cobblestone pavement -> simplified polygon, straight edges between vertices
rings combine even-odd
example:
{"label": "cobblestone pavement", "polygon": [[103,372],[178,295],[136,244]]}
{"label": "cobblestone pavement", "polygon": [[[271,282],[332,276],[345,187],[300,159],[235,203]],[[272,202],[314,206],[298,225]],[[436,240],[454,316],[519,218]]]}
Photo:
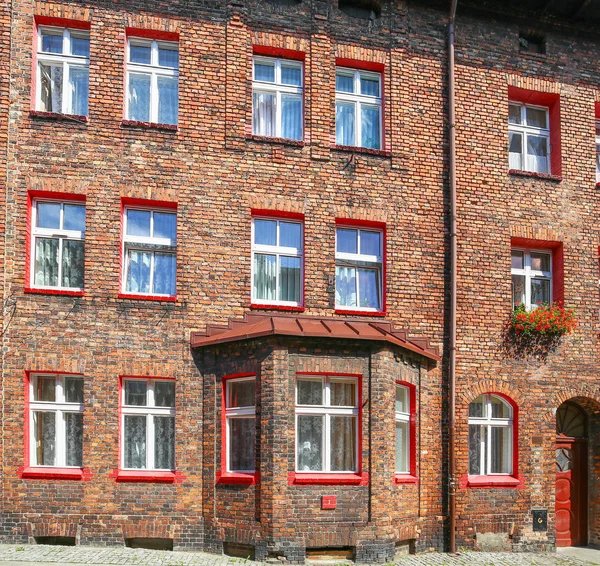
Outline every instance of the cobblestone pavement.
{"label": "cobblestone pavement", "polygon": [[[168,566],[259,566],[259,563],[243,559],[197,552],[173,552],[117,547],[73,547],[38,545],[5,545],[0,545],[0,564],[11,564],[15,566],[50,564],[66,564],[84,566],[126,565],[157,566],[161,565]],[[455,556],[435,553],[401,557],[394,562],[399,566],[487,566],[491,565],[506,566],[585,566],[600,563],[595,561],[589,561],[561,554],[485,553],[470,552]],[[338,566],[349,562],[328,562],[332,566]]]}

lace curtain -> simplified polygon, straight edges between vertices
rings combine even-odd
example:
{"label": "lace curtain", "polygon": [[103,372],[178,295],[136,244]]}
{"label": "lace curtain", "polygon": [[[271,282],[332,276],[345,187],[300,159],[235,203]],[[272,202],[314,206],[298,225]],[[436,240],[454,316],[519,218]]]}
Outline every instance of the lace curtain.
{"label": "lace curtain", "polygon": [[336,286],[335,290],[336,296],[336,304],[343,306],[357,306],[356,281],[356,269],[352,267],[336,266]]}
{"label": "lace curtain", "polygon": [[257,135],[273,137],[276,135],[275,122],[276,116],[276,112],[275,108],[276,98],[275,94],[255,92],[253,95],[253,133]]}
{"label": "lace curtain", "polygon": [[59,286],[59,248],[62,247],[62,280],[60,285],[64,287],[79,288],[84,287],[84,242],[80,240],[73,240],[46,238],[36,238],[35,279],[35,285],[54,287]]}
{"label": "lace curtain", "polygon": [[323,427],[324,417],[320,416],[298,415],[297,420],[297,467],[298,471],[323,471]]}
{"label": "lace curtain", "polygon": [[66,240],[62,239],[62,286],[72,288],[84,288],[84,242],[80,240]]}
{"label": "lace curtain", "polygon": [[178,78],[174,77],[157,77],[158,97],[158,121],[162,124],[177,124],[178,120]]}
{"label": "lace curtain", "polygon": [[482,473],[481,466],[481,441],[482,427],[478,425],[469,425],[469,474],[474,475],[479,475]]}
{"label": "lace curtain", "polygon": [[36,455],[36,465],[42,465],[51,466],[55,465],[55,455],[56,423],[56,414],[53,412],[47,412],[35,411],[33,415]]}
{"label": "lace curtain", "polygon": [[150,122],[150,91],[151,79],[150,75],[130,73],[129,78],[128,103],[128,119],[133,121]]}
{"label": "lace curtain", "polygon": [[125,415],[124,420],[125,424],[124,437],[124,468],[142,469],[146,468],[146,416],[130,415]]}
{"label": "lace curtain", "polygon": [[330,416],[331,426],[331,452],[330,456],[331,466],[331,471],[356,471],[356,417],[340,416]]}
{"label": "lace curtain", "polygon": [[355,146],[355,106],[353,103],[341,102],[336,102],[336,144],[347,146]]}
{"label": "lace curtain", "polygon": [[408,423],[404,422],[400,422],[396,421],[396,463],[395,472],[407,473],[409,471],[408,466]]}
{"label": "lace curtain", "polygon": [[82,467],[83,463],[83,413],[64,413],[66,436],[66,466],[73,466]]}
{"label": "lace curtain", "polygon": [[155,460],[154,467],[157,469],[166,469],[171,470],[175,468],[175,460],[174,456],[175,444],[175,418],[171,416],[164,417],[162,416],[154,416],[155,450],[154,456]]}

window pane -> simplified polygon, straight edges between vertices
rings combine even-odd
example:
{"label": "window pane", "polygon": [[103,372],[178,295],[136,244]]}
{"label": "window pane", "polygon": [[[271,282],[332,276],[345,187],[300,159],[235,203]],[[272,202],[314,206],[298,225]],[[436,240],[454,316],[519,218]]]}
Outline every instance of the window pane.
{"label": "window pane", "polygon": [[409,469],[408,460],[409,462],[409,438],[408,434],[409,428],[409,423],[405,422],[396,422],[396,457],[395,472],[408,473]]}
{"label": "window pane", "polygon": [[41,111],[50,112],[62,113],[63,83],[63,66],[40,63],[40,93]]}
{"label": "window pane", "polygon": [[153,293],[158,294],[176,296],[176,258],[175,254],[169,253],[154,253]]}
{"label": "window pane", "polygon": [[260,254],[255,254],[254,263],[254,295],[255,299],[264,300],[276,300],[275,290],[276,284],[276,271],[277,267],[276,256]]}
{"label": "window pane", "polygon": [[69,76],[69,86],[71,98],[71,108],[67,111],[70,113],[79,116],[88,116],[89,68],[71,66]]}
{"label": "window pane", "polygon": [[158,123],[165,124],[175,125],[178,121],[178,77],[157,77],[158,99]]}
{"label": "window pane", "polygon": [[372,308],[379,309],[381,304],[380,297],[379,270],[371,269],[358,269],[359,283],[359,299],[360,303],[358,306],[366,308]]}
{"label": "window pane", "polygon": [[130,73],[129,78],[128,103],[128,119],[133,121],[150,122],[150,91],[151,79],[150,75]]}
{"label": "window pane", "polygon": [[404,413],[408,414],[410,411],[410,402],[409,391],[407,387],[397,385],[396,388],[395,407],[395,411],[400,413]]}
{"label": "window pane", "polygon": [[229,448],[229,463],[230,471],[255,471],[255,444],[256,426],[255,417],[250,418],[229,418],[230,443]]}
{"label": "window pane", "polygon": [[272,220],[268,220],[254,219],[254,243],[261,245],[268,245],[277,246],[277,222]]}
{"label": "window pane", "polygon": [[526,305],[525,286],[525,275],[512,275],[513,306],[514,309],[518,304]]}
{"label": "window pane", "polygon": [[549,173],[547,153],[548,154],[547,138],[544,137],[528,135],[527,138],[527,163],[529,171],[541,173]]}
{"label": "window pane", "polygon": [[158,62],[159,66],[168,67],[177,69],[179,66],[179,54],[178,49],[174,46],[172,47],[162,46],[158,48]]}
{"label": "window pane", "polygon": [[369,96],[379,97],[379,79],[375,78],[369,78],[361,76],[360,80],[360,84],[361,94]]}
{"label": "window pane", "polygon": [[354,79],[353,75],[336,74],[336,91],[340,92],[353,93],[354,91]]}
{"label": "window pane", "polygon": [[293,66],[281,65],[281,83],[287,85],[301,86],[302,82],[302,73],[300,67]]}
{"label": "window pane", "polygon": [[356,146],[355,135],[355,107],[354,103],[336,102],[336,144],[347,146]]}
{"label": "window pane", "polygon": [[482,427],[478,425],[469,425],[469,474],[474,475],[479,475],[482,473],[481,466],[481,437]]}
{"label": "window pane", "polygon": [[71,33],[71,54],[76,56],[89,57],[90,51],[90,42],[89,37],[78,36]]}
{"label": "window pane", "polygon": [[322,380],[308,379],[298,379],[297,384],[297,405],[323,405],[323,384]]}
{"label": "window pane", "polygon": [[521,124],[521,106],[517,105],[509,105],[509,123],[512,124]]}
{"label": "window pane", "polygon": [[330,400],[331,406],[345,406],[356,407],[356,381],[345,381],[331,380],[330,385]]}
{"label": "window pane", "polygon": [[523,137],[521,133],[509,132],[509,169],[521,170],[524,168],[523,161]]}
{"label": "window pane", "polygon": [[151,253],[132,250],[127,250],[127,274],[126,291],[134,293],[150,293],[150,277]]}
{"label": "window pane", "polygon": [[130,415],[124,415],[124,467],[127,468],[141,469],[146,468],[147,464],[146,457],[146,416]]}
{"label": "window pane", "polygon": [[492,427],[491,432],[491,473],[511,473],[510,449],[512,427]]}
{"label": "window pane", "polygon": [[138,406],[147,406],[147,383],[144,381],[125,380],[125,405]]}
{"label": "window pane", "polygon": [[85,230],[85,219],[86,217],[85,206],[80,205],[64,204],[64,213],[63,228],[66,230],[70,230],[84,232]]}
{"label": "window pane", "polygon": [[531,252],[531,269],[535,271],[541,271],[550,272],[550,255],[545,253]]}
{"label": "window pane", "polygon": [[164,469],[173,470],[175,467],[175,418],[172,416],[154,416],[154,431],[155,435],[154,444],[154,467],[157,469]]}
{"label": "window pane", "polygon": [[354,254],[358,253],[358,231],[353,229],[338,228],[336,231],[336,251],[342,253],[347,253]]}
{"label": "window pane", "polygon": [[135,63],[146,64],[150,65],[151,61],[151,47],[148,45],[136,45],[132,43],[130,45],[130,61]]}
{"label": "window pane", "polygon": [[35,444],[35,464],[38,465],[52,466],[56,465],[55,445],[56,443],[56,414],[53,412],[47,412],[35,411],[33,414],[34,440]]}
{"label": "window pane", "polygon": [[42,228],[60,229],[60,216],[61,204],[56,202],[37,202],[37,227]]}
{"label": "window pane", "polygon": [[527,125],[533,127],[547,129],[547,122],[546,117],[547,115],[545,110],[528,107],[526,107],[526,117]]}
{"label": "window pane", "polygon": [[279,300],[284,301],[300,302],[301,296],[301,258],[281,256],[280,259]]}
{"label": "window pane", "polygon": [[485,417],[487,413],[486,408],[486,396],[480,396],[472,402],[469,406],[469,417],[481,417],[481,418]]}
{"label": "window pane", "polygon": [[59,240],[47,238],[36,238],[35,276],[34,281],[35,285],[53,287],[57,287],[59,283],[58,278],[58,260]]}
{"label": "window pane", "polygon": [[65,442],[66,448],[66,466],[73,466],[82,467],[83,463],[83,413],[64,413],[66,438]]}
{"label": "window pane", "polygon": [[511,253],[511,267],[515,269],[523,269],[524,265],[524,253],[521,251],[516,250],[512,250]]}
{"label": "window pane", "polygon": [[253,378],[252,380],[233,380],[228,382],[227,387],[228,391],[227,408],[251,407],[255,406],[255,398],[256,382]]}
{"label": "window pane", "polygon": [[356,268],[350,267],[336,266],[336,305],[343,306],[357,306],[356,279]]}
{"label": "window pane", "polygon": [[324,418],[320,416],[297,415],[297,471],[323,471],[323,426]]}
{"label": "window pane", "polygon": [[171,240],[172,244],[175,244],[176,240],[176,214],[159,212],[154,212],[153,238],[162,238]]}
{"label": "window pane", "polygon": [[330,455],[331,465],[331,471],[356,471],[356,416],[331,416],[330,420],[331,424],[331,451]]}
{"label": "window pane", "polygon": [[531,281],[531,306],[545,303],[550,303],[550,281],[547,279],[541,279],[533,278]]}
{"label": "window pane", "polygon": [[41,51],[47,53],[53,53],[62,54],[63,48],[63,36],[62,30],[54,33],[50,32],[43,32],[42,34]]}
{"label": "window pane", "polygon": [[156,381],[154,384],[154,398],[155,406],[160,407],[175,407],[175,385],[173,382],[161,381]]}
{"label": "window pane", "polygon": [[56,378],[53,376],[38,376],[36,386],[34,390],[34,400],[39,401],[56,402]]}
{"label": "window pane", "polygon": [[65,240],[61,243],[63,244],[62,257],[62,279],[61,286],[69,288],[84,288],[84,242],[81,240]]}
{"label": "window pane", "polygon": [[295,95],[289,95],[281,94],[281,118],[282,122],[281,127],[281,136],[286,139],[301,140],[302,138],[302,100],[301,96]]}
{"label": "window pane", "polygon": [[506,403],[499,398],[492,395],[491,400],[491,404],[492,418],[501,418],[506,419],[510,418],[510,410]]}
{"label": "window pane", "polygon": [[361,231],[360,236],[360,253],[364,255],[381,256],[381,233],[379,232]]}
{"label": "window pane", "polygon": [[362,105],[361,110],[361,147],[375,149],[379,149],[381,146],[380,131],[380,108],[377,106],[370,106]]}
{"label": "window pane", "polygon": [[272,94],[256,92],[253,95],[253,133],[257,135],[268,136],[272,137],[276,135],[275,121],[276,117],[276,96]]}
{"label": "window pane", "polygon": [[302,227],[300,223],[280,222],[280,240],[279,245],[282,247],[287,247],[301,249],[302,247]]}
{"label": "window pane", "polygon": [[254,67],[254,80],[258,81],[269,82],[275,82],[275,69],[273,64],[269,64],[259,63],[255,62]]}
{"label": "window pane", "polygon": [[75,403],[83,403],[83,378],[79,377],[68,377],[68,376],[64,378],[64,387],[65,401]]}
{"label": "window pane", "polygon": [[134,236],[150,237],[151,235],[150,227],[151,223],[151,211],[135,210],[128,209],[127,212],[127,235]]}

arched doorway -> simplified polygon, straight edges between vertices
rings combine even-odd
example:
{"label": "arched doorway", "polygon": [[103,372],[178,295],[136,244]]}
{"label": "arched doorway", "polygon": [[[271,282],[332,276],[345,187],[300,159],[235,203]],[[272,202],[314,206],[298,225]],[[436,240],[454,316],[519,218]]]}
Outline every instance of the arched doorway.
{"label": "arched doorway", "polygon": [[586,415],[582,408],[570,401],[564,403],[558,408],[556,418],[556,545],[560,547],[569,546],[582,546],[588,544],[588,472],[588,424]]}

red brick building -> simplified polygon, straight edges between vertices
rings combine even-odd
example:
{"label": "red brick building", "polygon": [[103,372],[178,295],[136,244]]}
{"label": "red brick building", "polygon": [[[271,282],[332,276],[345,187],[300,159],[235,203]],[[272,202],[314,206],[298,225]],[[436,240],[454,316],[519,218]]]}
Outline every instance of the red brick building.
{"label": "red brick building", "polygon": [[[598,331],[598,168],[600,73],[597,65],[599,13],[596,2],[459,3],[455,22],[447,3],[292,0],[136,2],[50,2],[14,0],[1,11],[0,87],[1,199],[3,303],[0,538],[4,541],[92,544],[159,544],[299,560],[328,548],[350,553],[359,561],[387,561],[398,551],[463,547],[544,550],[559,545],[600,544],[600,397]],[[576,310],[577,329],[557,340],[531,343],[507,329],[513,306],[556,301]]]}

